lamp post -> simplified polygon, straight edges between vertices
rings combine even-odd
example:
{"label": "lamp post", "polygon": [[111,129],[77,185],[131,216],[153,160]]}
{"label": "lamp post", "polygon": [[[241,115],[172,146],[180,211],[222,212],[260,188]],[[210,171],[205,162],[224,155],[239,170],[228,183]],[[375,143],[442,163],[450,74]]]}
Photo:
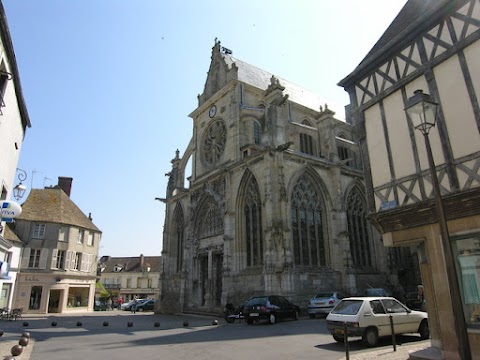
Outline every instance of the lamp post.
{"label": "lamp post", "polygon": [[429,130],[436,125],[438,104],[434,102],[432,97],[421,90],[416,90],[411,98],[408,99],[407,104],[406,111],[410,118],[415,129],[420,130],[424,137],[432,183],[441,238],[441,246],[444,257],[445,265],[445,270],[447,277],[453,315],[458,346],[458,351],[459,355],[462,360],[471,360],[471,355],[469,341],[460,292],[460,287],[456,273],[452,247],[449,235],[447,223],[443,206],[442,198],[429,138]]}
{"label": "lamp post", "polygon": [[27,175],[25,171],[21,169],[17,168],[18,176],[19,183],[14,187],[13,191],[13,195],[14,197],[17,201],[21,199],[24,195],[26,190],[26,186],[22,184],[24,180],[25,181],[27,177]]}

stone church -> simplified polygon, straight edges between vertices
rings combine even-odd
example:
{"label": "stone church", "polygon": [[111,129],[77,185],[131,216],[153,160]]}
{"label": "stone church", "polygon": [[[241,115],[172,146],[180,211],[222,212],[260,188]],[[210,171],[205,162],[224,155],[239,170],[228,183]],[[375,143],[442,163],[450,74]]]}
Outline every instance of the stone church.
{"label": "stone church", "polygon": [[177,151],[173,160],[165,199],[166,209],[162,255],[164,266],[161,282],[161,313],[189,311],[219,312],[226,303],[240,304],[253,295],[270,294],[283,295],[304,308],[309,298],[318,291],[337,290],[352,294],[362,293],[367,287],[391,287],[399,281],[415,283],[416,272],[411,270],[416,262],[409,249],[385,249],[379,236],[368,222],[361,159],[352,126],[334,117],[336,113],[321,99],[307,90],[233,57],[232,51],[225,48],[216,40],[212,51],[211,62],[203,92],[198,98],[198,106],[190,115],[193,121],[193,135],[183,155]]}

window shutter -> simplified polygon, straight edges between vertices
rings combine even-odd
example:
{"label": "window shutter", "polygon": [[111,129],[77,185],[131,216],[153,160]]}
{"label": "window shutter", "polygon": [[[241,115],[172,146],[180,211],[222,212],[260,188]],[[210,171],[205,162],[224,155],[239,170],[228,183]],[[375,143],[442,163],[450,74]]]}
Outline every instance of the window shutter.
{"label": "window shutter", "polygon": [[70,270],[72,266],[72,258],[74,254],[74,252],[70,250],[67,250],[66,254],[65,265],[65,270]]}
{"label": "window shutter", "polygon": [[21,268],[28,268],[29,261],[31,249],[30,247],[25,247],[27,248],[24,248],[22,260],[21,264]]}
{"label": "window shutter", "polygon": [[39,263],[39,268],[42,269],[46,269],[47,260],[48,254],[48,249],[44,249],[46,248],[42,249],[41,248]]}
{"label": "window shutter", "polygon": [[53,249],[52,254],[51,268],[53,269],[57,269],[58,267],[57,259],[58,255],[58,249]]}

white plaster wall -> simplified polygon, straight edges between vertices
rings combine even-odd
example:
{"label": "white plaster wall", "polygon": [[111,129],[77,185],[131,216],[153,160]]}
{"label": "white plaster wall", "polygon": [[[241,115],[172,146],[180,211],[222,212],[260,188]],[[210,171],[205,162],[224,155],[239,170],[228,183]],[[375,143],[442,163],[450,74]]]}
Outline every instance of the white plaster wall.
{"label": "white plaster wall", "polygon": [[[459,62],[458,56],[453,56],[434,68],[434,72],[440,95],[442,109],[444,113],[450,141],[455,159],[474,153],[480,150],[480,136],[474,115],[470,99]],[[473,68],[478,67],[478,58],[472,61]]]}
{"label": "white plaster wall", "polygon": [[[393,160],[396,179],[410,175],[416,171],[407,120],[406,114],[404,110],[405,107],[403,101],[401,91],[397,91],[384,100],[384,104],[385,114]],[[389,171],[388,169],[384,169],[385,173]]]}

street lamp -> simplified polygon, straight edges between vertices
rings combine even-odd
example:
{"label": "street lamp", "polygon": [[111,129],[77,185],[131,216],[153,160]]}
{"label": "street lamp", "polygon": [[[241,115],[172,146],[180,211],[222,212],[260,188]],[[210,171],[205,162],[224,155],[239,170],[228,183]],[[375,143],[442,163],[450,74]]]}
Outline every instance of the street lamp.
{"label": "street lamp", "polygon": [[445,268],[452,305],[453,316],[455,324],[455,331],[457,338],[459,355],[462,360],[470,360],[471,356],[470,347],[462,303],[459,284],[455,269],[455,263],[445,215],[439,183],[436,171],[429,138],[429,130],[436,125],[438,103],[434,102],[432,97],[421,90],[416,90],[413,95],[407,102],[406,111],[413,124],[414,128],[420,130],[424,136],[426,149],[431,177],[438,221],[440,229],[441,242],[445,263]]}
{"label": "street lamp", "polygon": [[17,201],[21,199],[24,195],[26,190],[26,186],[22,184],[24,180],[25,181],[27,177],[27,175],[25,171],[21,169],[17,168],[18,176],[19,183],[14,187],[13,191],[13,195],[14,197]]}

